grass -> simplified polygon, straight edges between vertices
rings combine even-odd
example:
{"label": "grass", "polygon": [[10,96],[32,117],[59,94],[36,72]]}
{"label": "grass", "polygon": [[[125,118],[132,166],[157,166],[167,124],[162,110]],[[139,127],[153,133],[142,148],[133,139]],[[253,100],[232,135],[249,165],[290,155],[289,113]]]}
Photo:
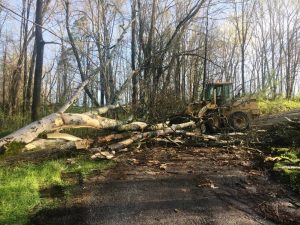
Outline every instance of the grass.
{"label": "grass", "polygon": [[22,164],[15,166],[6,166],[0,165],[0,225],[20,225],[27,224],[30,213],[46,207],[52,207],[59,203],[59,200],[43,199],[40,198],[40,189],[42,189],[54,185],[58,185],[64,187],[68,187],[69,183],[63,180],[61,174],[71,172],[78,172],[84,177],[85,177],[94,170],[101,171],[110,167],[113,163],[110,161],[92,161],[87,159],[86,156],[78,156],[72,159],[76,163],[70,164],[67,163],[66,159],[52,160],[37,164],[32,163]]}
{"label": "grass", "polygon": [[5,154],[0,154],[0,159],[4,158],[11,155],[16,155],[20,153],[22,153],[23,148],[25,147],[25,143],[20,142],[16,142],[14,141],[10,143],[5,146],[6,151]]}
{"label": "grass", "polygon": [[298,167],[300,168],[300,149],[298,148],[272,148],[272,157],[268,157],[267,160],[272,161],[274,162],[273,167],[273,171],[275,171],[280,177],[282,181],[286,183],[290,186],[295,190],[300,193],[300,170],[293,169],[289,169],[293,166]]}
{"label": "grass", "polygon": [[258,103],[260,110],[262,114],[271,114],[283,112],[295,109],[300,109],[300,103],[299,99],[289,100],[282,98],[276,98],[278,99],[271,100],[260,98],[259,100],[258,98]]}
{"label": "grass", "polygon": [[[25,144],[13,142],[6,147],[9,149],[5,155],[0,155],[0,225],[10,224],[20,225],[28,223],[30,214],[45,207],[52,207],[59,203],[57,200],[40,198],[40,190],[54,185],[58,185],[65,188],[65,196],[68,196],[71,188],[67,189],[72,185],[62,178],[62,174],[70,173],[74,172],[79,173],[81,177],[85,177],[93,171],[102,171],[114,165],[111,161],[91,161],[85,156],[78,156],[72,159],[75,163],[71,164],[66,161],[66,158],[61,158],[57,160],[43,160],[38,163],[14,163],[14,165],[7,166],[7,163],[4,163],[6,158],[20,153]],[[5,136],[29,123],[30,119],[29,115],[25,115],[19,114],[12,116],[7,115],[0,110],[0,138]],[[100,133],[93,129],[78,129],[71,132],[76,135],[83,137],[96,137]],[[88,109],[73,106],[67,111],[79,113],[86,111]],[[40,116],[45,116],[57,110],[53,108],[46,111]]]}

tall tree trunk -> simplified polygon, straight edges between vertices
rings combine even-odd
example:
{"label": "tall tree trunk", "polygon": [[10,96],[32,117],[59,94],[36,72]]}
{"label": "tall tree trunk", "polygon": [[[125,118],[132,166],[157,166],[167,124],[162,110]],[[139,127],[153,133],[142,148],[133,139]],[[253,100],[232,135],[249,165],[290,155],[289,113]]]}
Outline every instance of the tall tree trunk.
{"label": "tall tree trunk", "polygon": [[34,72],[35,68],[36,56],[37,52],[36,47],[36,42],[34,42],[33,50],[30,65],[28,77],[28,81],[26,93],[26,97],[25,106],[26,110],[30,110],[30,104],[32,96],[32,88]]}
{"label": "tall tree trunk", "polygon": [[[181,89],[180,81],[181,83],[180,74],[181,76],[180,72],[181,62],[180,57],[179,55],[176,59],[175,76],[175,80],[174,78],[175,84],[174,83],[175,89],[175,94],[176,100],[180,100],[181,92],[180,87]],[[181,49],[178,49],[178,53],[180,50]],[[180,48],[179,45],[178,48]]]}
{"label": "tall tree trunk", "polygon": [[101,97],[100,101],[100,105],[103,106],[105,105],[105,77],[103,72],[101,70],[100,77],[100,92],[101,96],[100,99]]}
{"label": "tall tree trunk", "polygon": [[242,94],[245,95],[245,45],[243,42],[241,49],[241,70],[242,86]]}
{"label": "tall tree trunk", "polygon": [[60,102],[65,101],[66,101],[66,96],[68,92],[69,88],[68,87],[68,80],[67,63],[67,56],[66,58],[67,53],[64,45],[64,41],[62,39],[61,52],[61,58],[63,67],[62,84],[63,88],[62,91],[62,96],[60,96]]}
{"label": "tall tree trunk", "polygon": [[[143,64],[142,53],[144,54],[145,52],[145,46],[143,37],[144,33],[144,21],[142,15],[143,15],[143,11],[142,7],[141,0],[136,0],[137,2],[138,15],[139,23],[138,41],[139,45],[138,52],[138,56],[139,68]],[[139,81],[139,97],[140,105],[145,105],[145,69],[142,69],[144,70],[140,72]]]}
{"label": "tall tree trunk", "polygon": [[32,107],[31,117],[32,121],[34,121],[38,119],[40,106],[40,100],[42,81],[43,64],[44,44],[45,44],[43,39],[42,30],[42,18],[43,4],[43,0],[37,0],[36,11],[36,17],[35,21],[36,25],[35,35],[36,49],[37,52],[36,57],[36,62],[34,78],[33,98]]}
{"label": "tall tree trunk", "polygon": [[23,75],[24,73],[23,86],[23,108],[22,110],[23,116],[26,112],[26,96],[28,85],[28,47],[28,25],[29,21],[28,20],[30,16],[30,10],[32,1],[31,0],[27,3],[26,16],[24,31],[24,68]]}
{"label": "tall tree trunk", "polygon": [[[202,89],[201,98],[201,100],[204,100],[205,94],[206,85],[207,75],[207,66],[208,48],[208,33],[209,17],[209,5],[207,6],[206,15],[205,32],[204,50],[204,54],[203,71]],[[209,3],[210,5],[210,2]]]}
{"label": "tall tree trunk", "polygon": [[290,71],[291,73],[290,69],[291,65],[291,53],[290,38],[289,31],[289,27],[288,25],[287,32],[287,46],[286,63],[286,97],[288,100],[291,96],[290,95],[291,84],[290,86],[291,82],[291,76]]}
{"label": "tall tree trunk", "polygon": [[3,72],[2,76],[3,80],[2,87],[2,107],[4,114],[6,110],[6,98],[5,100],[6,92],[6,68],[7,60],[6,62],[7,58],[7,46],[5,46],[3,58],[3,66],[2,70]]}
{"label": "tall tree trunk", "polygon": [[245,46],[246,42],[245,25],[244,26],[245,18],[245,4],[244,0],[242,2],[242,19],[241,24],[242,22],[241,33],[242,33],[241,40],[242,40],[241,47],[241,69],[242,87],[242,93],[244,96],[245,92],[245,59]]}
{"label": "tall tree trunk", "polygon": [[[136,70],[135,62],[136,60],[136,0],[132,0],[132,21],[131,44],[131,68],[133,72]],[[137,103],[137,96],[138,98],[137,91],[137,74],[134,74],[132,78],[132,104],[134,111]]]}

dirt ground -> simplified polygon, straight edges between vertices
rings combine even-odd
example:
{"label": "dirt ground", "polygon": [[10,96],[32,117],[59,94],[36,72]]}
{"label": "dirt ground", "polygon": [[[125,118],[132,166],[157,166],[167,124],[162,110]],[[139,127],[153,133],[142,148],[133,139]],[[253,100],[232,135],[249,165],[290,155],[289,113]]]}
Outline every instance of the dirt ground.
{"label": "dirt ground", "polygon": [[275,181],[271,180],[262,167],[262,159],[256,150],[239,149],[235,147],[225,148],[152,147],[141,150],[136,150],[121,154],[117,159],[116,167],[102,174],[94,174],[82,184],[80,192],[68,200],[64,207],[38,212],[32,219],[31,224],[80,224],[84,225],[93,224],[180,224],[211,224],[215,225],[242,224],[300,224],[300,201],[296,194],[291,192]]}

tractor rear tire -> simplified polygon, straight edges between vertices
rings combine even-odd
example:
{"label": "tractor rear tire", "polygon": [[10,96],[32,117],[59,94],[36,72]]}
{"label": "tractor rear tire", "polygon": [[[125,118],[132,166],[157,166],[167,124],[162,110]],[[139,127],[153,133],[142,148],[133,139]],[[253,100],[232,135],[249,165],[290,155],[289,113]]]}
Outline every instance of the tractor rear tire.
{"label": "tractor rear tire", "polygon": [[235,112],[229,116],[229,123],[230,127],[237,131],[244,131],[249,128],[250,122],[249,123],[249,118],[247,114],[243,112]]}

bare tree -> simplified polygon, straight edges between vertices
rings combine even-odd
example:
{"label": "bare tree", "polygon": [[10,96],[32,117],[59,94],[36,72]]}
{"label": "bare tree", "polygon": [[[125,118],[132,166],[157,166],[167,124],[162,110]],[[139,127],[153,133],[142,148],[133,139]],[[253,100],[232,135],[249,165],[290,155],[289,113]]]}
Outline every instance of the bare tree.
{"label": "bare tree", "polygon": [[241,77],[242,93],[245,94],[245,64],[246,50],[247,44],[249,37],[249,32],[251,24],[251,17],[256,4],[256,0],[252,1],[247,0],[243,0],[238,3],[234,0],[235,20],[235,26],[237,31],[240,48],[241,54]]}
{"label": "bare tree", "polygon": [[[77,48],[75,44],[73,36],[70,29],[69,20],[69,6],[70,4],[68,0],[65,1],[66,19],[66,27],[68,35],[73,52],[76,59],[77,64],[81,79],[83,83],[87,78],[85,76],[84,72],[80,58]],[[97,100],[94,96],[92,92],[89,90],[87,86],[86,85],[84,89],[86,93],[92,101],[95,106],[100,106]]]}
{"label": "bare tree", "polygon": [[34,78],[33,96],[32,107],[32,112],[31,117],[32,121],[34,121],[38,119],[41,98],[40,97],[41,93],[42,77],[43,69],[44,47],[45,41],[44,43],[42,31],[43,18],[43,0],[37,0],[36,11],[36,16],[35,21],[36,25],[35,30],[35,34],[36,52],[37,50],[36,57],[36,62]]}
{"label": "bare tree", "polygon": [[[132,4],[131,8],[132,8],[131,15],[132,20],[131,39],[131,67],[132,71],[135,71],[136,69],[136,0],[132,0]],[[135,108],[137,103],[138,95],[137,85],[138,83],[137,78],[137,74],[134,74],[132,78],[132,105],[135,110]]]}

